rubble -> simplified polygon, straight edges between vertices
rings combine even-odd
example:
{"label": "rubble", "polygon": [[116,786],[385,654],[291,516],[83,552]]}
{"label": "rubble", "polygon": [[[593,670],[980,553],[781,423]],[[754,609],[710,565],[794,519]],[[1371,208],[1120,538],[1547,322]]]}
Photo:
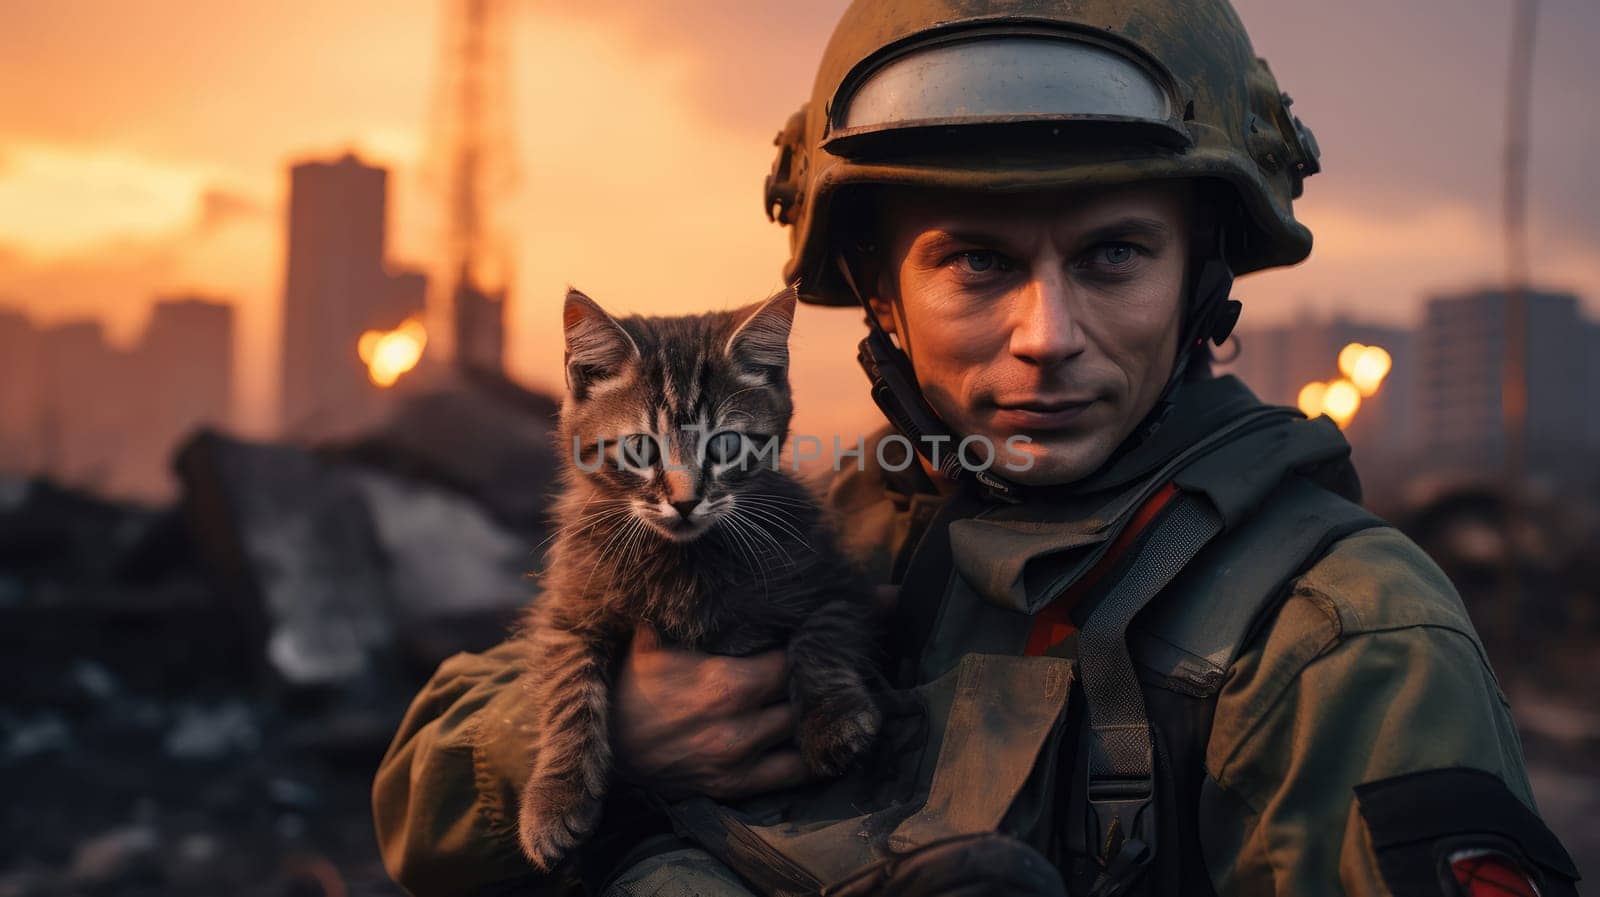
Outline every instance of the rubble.
{"label": "rubble", "polygon": [[78,844],[66,877],[74,884],[93,886],[114,883],[136,883],[141,880],[160,882],[159,836],[149,826],[135,825],[115,829],[98,835]]}
{"label": "rubble", "polygon": [[545,540],[544,510],[554,458],[550,440],[554,401],[500,383],[495,397],[467,389],[423,394],[403,403],[384,428],[358,442],[315,450],[240,442],[215,433],[199,433],[180,450],[176,465],[184,486],[183,511],[201,558],[217,586],[253,626],[274,673],[299,686],[330,685],[380,674],[394,662],[429,668],[465,643],[483,648],[502,637],[509,619],[533,594],[527,576],[538,563],[534,548]]}
{"label": "rubble", "polygon": [[0,757],[9,762],[27,759],[41,754],[68,750],[72,745],[71,734],[63,717],[55,713],[46,713],[33,720],[14,722],[0,718],[8,735],[0,752]]}
{"label": "rubble", "polygon": [[164,738],[163,745],[167,754],[177,759],[213,759],[233,753],[247,753],[258,749],[261,739],[259,727],[252,709],[239,700],[232,700],[213,707],[188,705],[182,708],[174,725]]}
{"label": "rubble", "polygon": [[[497,643],[533,591],[555,458],[551,437],[556,402],[497,381],[467,381],[404,401],[383,428],[345,444],[310,447],[252,442],[213,432],[195,433],[175,458],[184,493],[176,507],[154,508],[113,502],[41,481],[0,478],[0,723],[1,832],[0,897],[174,897],[320,895],[399,896],[379,862],[369,813],[371,775],[408,702],[444,656]],[[1595,811],[1596,715],[1565,710],[1586,694],[1558,683],[1590,681],[1597,614],[1568,615],[1541,646],[1545,676],[1515,693],[1536,783],[1561,783],[1571,800],[1539,798],[1564,834]],[[1478,520],[1439,504],[1400,522],[1441,560],[1472,604],[1490,595],[1497,568],[1462,531]],[[1556,564],[1527,573],[1547,578],[1595,608],[1600,578],[1591,550],[1594,521],[1579,526],[1564,520],[1540,531]],[[1581,833],[1574,854],[1600,855],[1600,843]]]}
{"label": "rubble", "polygon": [[90,659],[80,659],[73,664],[70,674],[73,683],[88,697],[97,701],[108,701],[116,696],[119,689],[115,677],[102,665]]}
{"label": "rubble", "polygon": [[369,790],[373,771],[408,702],[443,656],[495,644],[532,593],[553,455],[549,442],[555,402],[503,383],[455,384],[451,391],[408,399],[386,426],[348,445],[310,447],[255,443],[212,432],[196,433],[175,457],[183,494],[174,508],[117,503],[41,481],[0,477],[0,672],[9,684],[0,697],[0,775],[8,784],[0,822],[7,839],[0,868],[0,897],[282,895],[399,895],[379,862],[370,819]]}

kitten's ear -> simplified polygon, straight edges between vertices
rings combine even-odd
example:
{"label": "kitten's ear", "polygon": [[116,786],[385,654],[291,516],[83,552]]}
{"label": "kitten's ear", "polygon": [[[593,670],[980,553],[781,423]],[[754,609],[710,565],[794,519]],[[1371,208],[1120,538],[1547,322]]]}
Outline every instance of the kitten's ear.
{"label": "kitten's ear", "polygon": [[592,299],[579,291],[569,288],[564,305],[563,317],[566,345],[565,363],[568,388],[575,398],[582,400],[592,386],[620,374],[625,366],[639,355],[636,344],[619,323]]}
{"label": "kitten's ear", "polygon": [[786,372],[789,361],[788,344],[796,306],[797,294],[793,288],[789,288],[750,308],[724,347],[726,354],[737,363],[755,373],[764,373],[772,369]]}

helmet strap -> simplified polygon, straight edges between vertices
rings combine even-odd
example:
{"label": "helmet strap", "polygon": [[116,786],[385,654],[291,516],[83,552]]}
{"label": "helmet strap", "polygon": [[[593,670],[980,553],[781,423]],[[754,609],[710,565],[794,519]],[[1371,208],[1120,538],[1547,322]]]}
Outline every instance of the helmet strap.
{"label": "helmet strap", "polygon": [[1178,348],[1171,373],[1152,409],[1117,450],[1116,454],[1120,454],[1145,441],[1161,426],[1175,405],[1176,393],[1187,374],[1194,352],[1208,341],[1219,346],[1225,342],[1240,317],[1242,303],[1230,297],[1234,278],[1226,258],[1224,229],[1218,227],[1212,239],[1197,239],[1190,269],[1193,273],[1188,294]]}
{"label": "helmet strap", "polygon": [[[859,287],[846,254],[840,252],[834,257],[842,279],[864,310],[869,331],[858,347],[858,361],[870,381],[872,398],[892,426],[910,441],[915,451],[949,479],[956,482],[969,478],[979,483],[994,497],[1007,502],[1020,502],[1021,487],[994,472],[991,467],[983,470],[966,468],[961,462],[960,439],[929,404],[919,387],[911,361],[881,325],[866,295]],[[939,445],[946,446],[944,454],[940,454]]]}

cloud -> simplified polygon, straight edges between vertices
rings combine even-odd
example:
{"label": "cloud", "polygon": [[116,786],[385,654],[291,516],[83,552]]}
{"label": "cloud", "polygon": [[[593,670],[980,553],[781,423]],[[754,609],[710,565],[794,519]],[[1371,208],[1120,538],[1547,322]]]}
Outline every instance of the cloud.
{"label": "cloud", "polygon": [[0,245],[0,295],[41,323],[88,316],[105,321],[110,339],[125,346],[137,339],[155,299],[190,292],[216,296],[236,306],[236,418],[248,431],[265,433],[272,419],[271,406],[276,377],[276,344],[279,324],[277,294],[281,233],[277,219],[260,201],[218,187],[200,191],[208,200],[159,230],[108,237],[44,254]]}
{"label": "cloud", "polygon": [[672,3],[641,4],[630,0],[593,0],[580,4],[550,0],[535,0],[530,9],[538,19],[601,25],[624,44],[628,55],[656,60],[667,58],[681,59],[690,65],[691,89],[686,98],[704,116],[727,126],[745,129],[770,137],[809,95],[821,54],[834,25],[849,3],[845,0],[809,0],[803,4],[778,0],[682,0]]}
{"label": "cloud", "polygon": [[10,163],[0,175],[0,238],[26,253],[43,258],[56,258],[84,252],[88,247],[168,233],[184,227],[207,201],[207,181],[213,174],[204,167],[176,165],[117,150],[32,143],[7,146]]}
{"label": "cloud", "polygon": [[258,221],[271,215],[274,210],[260,199],[219,187],[210,187],[203,192],[195,225],[195,231],[202,234],[216,231],[236,221]]}
{"label": "cloud", "polygon": [[[1324,150],[1325,173],[1307,183],[1308,196],[1355,192],[1367,206],[1400,216],[1441,204],[1468,203],[1490,217],[1498,215],[1501,193],[1511,15],[1514,5],[1500,0],[1345,0],[1335,3],[1236,0],[1258,52],[1269,60],[1281,86],[1297,98],[1295,109],[1315,130]],[[1596,74],[1593,48],[1600,39],[1600,5],[1588,0],[1548,0],[1540,5],[1532,108],[1530,198],[1534,216],[1591,243],[1600,243],[1600,179],[1592,177],[1591,147],[1600,142],[1600,105],[1592,101]]]}
{"label": "cloud", "polygon": [[[1378,217],[1408,218],[1438,208],[1468,205],[1486,220],[1499,214],[1505,88],[1511,6],[1501,0],[1349,0],[1337,4],[1275,0],[1236,0],[1258,52],[1268,58],[1282,86],[1297,98],[1296,110],[1315,128],[1325,152],[1325,173],[1307,184],[1310,200],[1365,205]],[[539,16],[598,25],[615,34],[635,58],[676,60],[685,74],[685,96],[704,118],[764,142],[809,93],[821,53],[846,0],[813,3],[688,0],[672,4],[639,4],[622,0],[592,0],[583,4],[539,0],[532,6]],[[1539,24],[1533,117],[1531,195],[1534,219],[1579,243],[1600,244],[1600,180],[1591,176],[1590,148],[1600,142],[1600,105],[1592,101],[1595,70],[1592,47],[1600,40],[1600,5],[1588,0],[1546,0]]]}
{"label": "cloud", "polygon": [[[1425,297],[1458,289],[1505,282],[1504,240],[1497,219],[1470,199],[1419,204],[1393,212],[1352,193],[1304,203],[1298,212],[1317,237],[1310,260],[1295,268],[1267,272],[1242,279],[1235,292],[1245,300],[1252,320],[1282,319],[1306,305],[1323,310],[1339,310],[1364,318],[1400,323],[1415,320]],[[1557,221],[1546,220],[1531,228],[1530,261],[1534,281],[1542,287],[1572,290],[1587,298],[1591,314],[1600,313],[1600,246],[1562,228]]]}

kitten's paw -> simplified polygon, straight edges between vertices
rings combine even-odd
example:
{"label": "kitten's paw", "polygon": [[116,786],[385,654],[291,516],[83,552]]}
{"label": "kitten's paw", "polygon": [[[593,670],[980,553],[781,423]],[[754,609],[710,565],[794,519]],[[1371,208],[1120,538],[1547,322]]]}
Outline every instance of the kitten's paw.
{"label": "kitten's paw", "polygon": [[599,796],[591,795],[578,782],[562,781],[535,773],[524,787],[519,815],[519,838],[524,854],[537,869],[548,873],[575,846],[592,832],[600,814],[602,802]]}
{"label": "kitten's paw", "polygon": [[870,748],[881,726],[882,715],[869,693],[863,689],[831,697],[801,719],[797,736],[799,746],[806,765],[814,774],[832,777],[842,773]]}

